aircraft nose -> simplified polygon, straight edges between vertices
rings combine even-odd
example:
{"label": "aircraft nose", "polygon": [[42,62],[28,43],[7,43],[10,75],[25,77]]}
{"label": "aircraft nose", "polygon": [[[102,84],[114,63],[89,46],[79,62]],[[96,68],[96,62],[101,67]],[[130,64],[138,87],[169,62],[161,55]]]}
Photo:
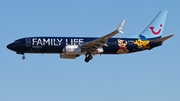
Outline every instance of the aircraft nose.
{"label": "aircraft nose", "polygon": [[12,50],[14,46],[12,44],[8,44],[10,45],[7,45],[7,48],[11,50]]}

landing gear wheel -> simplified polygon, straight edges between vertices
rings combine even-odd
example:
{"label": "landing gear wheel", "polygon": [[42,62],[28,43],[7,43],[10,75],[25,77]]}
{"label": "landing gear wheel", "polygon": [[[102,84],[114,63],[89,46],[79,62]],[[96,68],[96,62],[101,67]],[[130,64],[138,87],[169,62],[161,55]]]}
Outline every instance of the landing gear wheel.
{"label": "landing gear wheel", "polygon": [[91,54],[86,54],[85,62],[89,62],[93,57]]}
{"label": "landing gear wheel", "polygon": [[87,57],[89,60],[93,59],[93,57],[94,56],[90,55]]}
{"label": "landing gear wheel", "polygon": [[89,59],[87,58],[85,58],[85,62],[89,62]]}
{"label": "landing gear wheel", "polygon": [[22,57],[23,61],[25,58],[24,54]]}

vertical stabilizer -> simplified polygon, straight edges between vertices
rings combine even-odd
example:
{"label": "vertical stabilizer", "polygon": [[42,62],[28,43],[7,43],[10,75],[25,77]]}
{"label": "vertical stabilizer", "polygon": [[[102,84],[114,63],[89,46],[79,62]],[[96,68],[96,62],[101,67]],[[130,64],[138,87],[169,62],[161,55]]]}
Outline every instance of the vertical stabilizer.
{"label": "vertical stabilizer", "polygon": [[143,32],[139,35],[134,36],[133,38],[136,38],[140,36],[143,36],[147,38],[155,38],[163,36],[162,35],[165,24],[166,19],[168,11],[167,10],[163,10],[158,13],[158,14],[146,28]]}

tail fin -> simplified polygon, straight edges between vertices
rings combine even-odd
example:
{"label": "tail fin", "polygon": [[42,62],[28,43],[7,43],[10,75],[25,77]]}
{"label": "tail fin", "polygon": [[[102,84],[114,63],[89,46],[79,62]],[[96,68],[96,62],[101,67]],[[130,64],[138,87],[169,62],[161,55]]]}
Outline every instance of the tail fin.
{"label": "tail fin", "polygon": [[[162,36],[163,28],[164,28],[167,15],[168,11],[167,10],[163,10],[158,13],[158,14],[153,20],[146,28],[140,35],[136,36],[136,37],[136,38],[142,36],[146,37],[147,38],[154,38],[161,37]],[[135,37],[135,36],[133,37],[134,39]]]}

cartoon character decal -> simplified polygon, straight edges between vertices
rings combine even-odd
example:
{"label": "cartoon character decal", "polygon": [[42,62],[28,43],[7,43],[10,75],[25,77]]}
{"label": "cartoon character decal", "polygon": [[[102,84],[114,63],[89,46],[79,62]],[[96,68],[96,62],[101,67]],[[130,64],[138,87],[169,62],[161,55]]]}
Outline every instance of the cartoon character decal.
{"label": "cartoon character decal", "polygon": [[143,49],[150,49],[150,40],[147,40],[146,37],[140,34],[138,39],[135,41],[134,40],[134,44],[138,46],[138,48]]}
{"label": "cartoon character decal", "polygon": [[119,49],[117,52],[117,54],[122,54],[130,52],[129,51],[126,46],[127,45],[127,41],[125,40],[118,39],[118,43]]}

